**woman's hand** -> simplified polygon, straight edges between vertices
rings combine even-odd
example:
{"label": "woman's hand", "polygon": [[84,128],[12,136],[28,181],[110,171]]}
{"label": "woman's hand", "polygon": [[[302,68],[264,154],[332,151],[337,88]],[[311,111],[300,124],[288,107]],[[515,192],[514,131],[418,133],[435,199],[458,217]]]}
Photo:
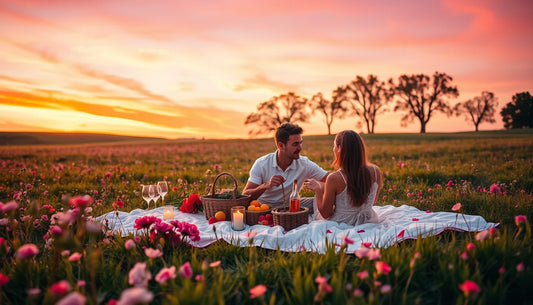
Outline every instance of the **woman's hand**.
{"label": "woman's hand", "polygon": [[304,187],[313,191],[316,193],[318,191],[322,191],[323,189],[323,183],[315,179],[306,179],[304,182]]}

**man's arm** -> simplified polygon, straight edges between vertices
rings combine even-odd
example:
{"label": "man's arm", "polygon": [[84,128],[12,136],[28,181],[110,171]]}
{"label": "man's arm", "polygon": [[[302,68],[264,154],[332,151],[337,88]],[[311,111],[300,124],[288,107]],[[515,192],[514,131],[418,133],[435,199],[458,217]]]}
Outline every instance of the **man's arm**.
{"label": "man's arm", "polygon": [[273,187],[278,186],[285,182],[285,180],[282,176],[278,175],[277,175],[270,177],[270,180],[264,183],[259,185],[252,182],[248,181],[242,193],[244,195],[250,195],[252,200],[255,200],[261,196],[265,191],[270,189]]}

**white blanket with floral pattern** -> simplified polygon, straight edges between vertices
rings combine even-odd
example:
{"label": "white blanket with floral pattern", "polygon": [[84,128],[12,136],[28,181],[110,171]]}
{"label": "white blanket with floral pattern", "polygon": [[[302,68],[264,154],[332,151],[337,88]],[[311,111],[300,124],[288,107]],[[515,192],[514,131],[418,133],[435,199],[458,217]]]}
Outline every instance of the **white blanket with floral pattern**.
{"label": "white blanket with floral pattern", "polygon": [[[191,214],[180,212],[178,208],[174,208],[174,219],[195,224],[200,232],[200,241],[189,243],[196,247],[206,247],[218,239],[222,239],[231,244],[241,246],[254,246],[291,252],[304,251],[325,252],[328,244],[339,249],[342,244],[347,244],[347,252],[352,252],[360,248],[363,242],[371,242],[373,247],[386,248],[404,239],[416,239],[439,234],[446,230],[467,231],[474,232],[487,230],[495,227],[499,224],[487,222],[483,217],[474,215],[467,215],[451,212],[431,212],[421,211],[414,207],[405,205],[399,207],[387,206],[373,206],[379,217],[379,223],[370,223],[356,226],[352,226],[331,221],[312,221],[293,230],[286,231],[280,226],[273,227],[262,225],[245,226],[245,230],[239,231],[232,230],[230,221],[225,221],[209,224],[203,213]],[[141,234],[134,227],[134,222],[137,218],[149,215],[163,218],[163,207],[149,210],[136,209],[128,213],[118,211],[118,217],[112,212],[100,216],[95,219],[102,221],[107,219],[109,226],[124,236],[130,233]]]}

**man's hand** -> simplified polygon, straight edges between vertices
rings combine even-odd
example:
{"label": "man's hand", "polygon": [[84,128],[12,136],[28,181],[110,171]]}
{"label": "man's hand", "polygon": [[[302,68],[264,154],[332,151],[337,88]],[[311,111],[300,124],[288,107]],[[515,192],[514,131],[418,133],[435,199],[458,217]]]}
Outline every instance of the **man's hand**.
{"label": "man's hand", "polygon": [[285,178],[283,176],[279,175],[275,175],[271,177],[268,183],[268,189],[270,189],[273,187],[275,187],[279,186],[285,182]]}

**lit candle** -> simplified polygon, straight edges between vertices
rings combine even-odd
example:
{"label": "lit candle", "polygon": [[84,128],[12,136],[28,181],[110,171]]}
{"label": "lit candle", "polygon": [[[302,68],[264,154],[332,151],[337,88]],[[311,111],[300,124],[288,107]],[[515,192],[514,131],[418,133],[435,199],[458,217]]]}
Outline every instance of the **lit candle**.
{"label": "lit candle", "polygon": [[172,206],[164,206],[163,209],[163,217],[165,220],[170,219],[174,219],[174,207]]}
{"label": "lit candle", "polygon": [[243,230],[244,228],[244,207],[238,206],[240,207],[232,207],[232,228],[235,230]]}

